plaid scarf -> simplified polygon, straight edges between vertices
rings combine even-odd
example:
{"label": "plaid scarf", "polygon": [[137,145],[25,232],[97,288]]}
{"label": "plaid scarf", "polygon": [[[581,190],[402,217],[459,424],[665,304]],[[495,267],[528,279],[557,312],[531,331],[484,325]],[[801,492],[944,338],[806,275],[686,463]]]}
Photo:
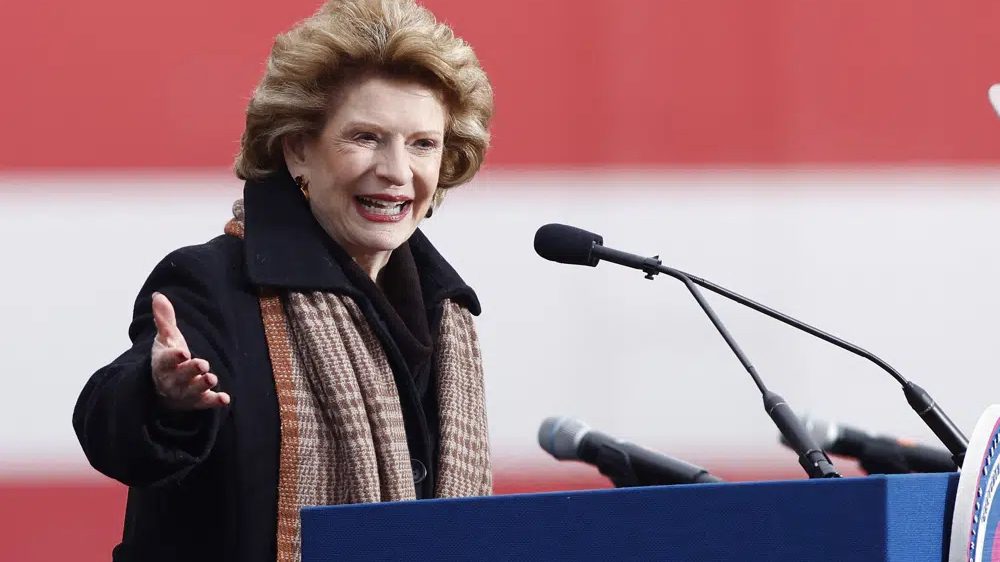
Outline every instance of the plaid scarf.
{"label": "plaid scarf", "polygon": [[[378,339],[356,303],[346,296],[322,292],[277,291],[264,289],[259,298],[278,400],[281,437],[278,492],[277,559],[282,562],[300,560],[300,510],[303,506],[392,501],[415,499],[415,490],[399,396],[389,362]],[[478,340],[470,312],[453,301],[445,300],[433,361],[439,409],[440,437],[434,497],[479,496],[493,493],[485,410],[483,375]],[[234,217],[225,227],[226,234],[244,238],[244,219],[242,199],[233,206]]]}

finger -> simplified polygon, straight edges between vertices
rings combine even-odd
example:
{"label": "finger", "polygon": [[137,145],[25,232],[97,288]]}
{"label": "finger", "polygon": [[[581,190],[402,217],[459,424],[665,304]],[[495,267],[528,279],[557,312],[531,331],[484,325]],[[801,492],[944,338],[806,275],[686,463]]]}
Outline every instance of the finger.
{"label": "finger", "polygon": [[152,311],[154,320],[157,330],[157,339],[162,343],[170,347],[182,347],[187,348],[176,322],[176,315],[172,305],[165,295],[157,292],[153,294],[152,303]]}
{"label": "finger", "polygon": [[171,376],[175,376],[181,382],[187,383],[199,375],[206,373],[210,370],[210,365],[206,360],[198,358],[194,358],[182,362],[176,365],[174,372]]}
{"label": "finger", "polygon": [[203,373],[193,378],[187,385],[184,391],[184,395],[193,397],[197,396],[216,386],[218,382],[217,376],[212,373]]}
{"label": "finger", "polygon": [[199,394],[212,386],[206,384],[200,377],[208,371],[208,362],[202,359],[193,359],[183,362],[171,371],[161,376],[159,387],[161,392],[174,399],[184,401],[196,400]]}
{"label": "finger", "polygon": [[153,378],[156,389],[160,395],[174,399],[182,399],[186,396],[196,396],[197,393],[186,392],[187,388],[194,378],[208,370],[208,362],[202,359],[185,360],[181,351],[174,349],[168,349],[154,355],[153,364]]}
{"label": "finger", "polygon": [[221,407],[229,405],[232,402],[229,394],[225,392],[217,392],[209,390],[205,392],[199,397],[199,401],[194,406],[195,409],[207,409]]}
{"label": "finger", "polygon": [[[186,350],[178,348],[170,348],[164,347],[157,349],[154,343],[154,349],[152,353],[152,366],[155,377],[163,377],[174,371],[181,365],[190,361],[189,353]],[[207,367],[201,372],[208,370]]]}

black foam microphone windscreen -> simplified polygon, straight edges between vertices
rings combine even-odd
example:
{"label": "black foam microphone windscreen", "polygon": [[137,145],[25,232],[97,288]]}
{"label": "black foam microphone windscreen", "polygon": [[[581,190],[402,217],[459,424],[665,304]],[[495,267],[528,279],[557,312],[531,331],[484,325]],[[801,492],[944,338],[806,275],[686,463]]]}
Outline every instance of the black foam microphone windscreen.
{"label": "black foam microphone windscreen", "polygon": [[574,227],[560,224],[547,224],[537,230],[534,239],[534,246],[536,253],[548,260],[566,264],[596,266],[600,259],[592,255],[592,248],[596,245],[603,245],[603,236]]}

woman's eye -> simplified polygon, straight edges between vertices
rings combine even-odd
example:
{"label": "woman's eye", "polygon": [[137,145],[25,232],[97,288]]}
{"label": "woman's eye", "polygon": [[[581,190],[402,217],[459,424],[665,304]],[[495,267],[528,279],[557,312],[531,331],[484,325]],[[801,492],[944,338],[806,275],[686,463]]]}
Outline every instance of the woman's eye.
{"label": "woman's eye", "polygon": [[432,139],[419,139],[413,144],[418,148],[424,150],[432,150],[436,148],[437,144],[436,140]]}
{"label": "woman's eye", "polygon": [[366,132],[362,132],[354,135],[353,139],[358,142],[362,142],[367,143],[377,142],[378,138],[375,134]]}

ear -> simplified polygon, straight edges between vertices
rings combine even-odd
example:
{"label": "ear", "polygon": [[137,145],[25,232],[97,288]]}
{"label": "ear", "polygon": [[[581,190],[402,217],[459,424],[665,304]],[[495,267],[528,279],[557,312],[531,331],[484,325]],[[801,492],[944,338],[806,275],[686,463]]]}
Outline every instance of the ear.
{"label": "ear", "polygon": [[284,159],[291,176],[305,175],[307,170],[306,143],[302,135],[286,135],[281,139]]}

